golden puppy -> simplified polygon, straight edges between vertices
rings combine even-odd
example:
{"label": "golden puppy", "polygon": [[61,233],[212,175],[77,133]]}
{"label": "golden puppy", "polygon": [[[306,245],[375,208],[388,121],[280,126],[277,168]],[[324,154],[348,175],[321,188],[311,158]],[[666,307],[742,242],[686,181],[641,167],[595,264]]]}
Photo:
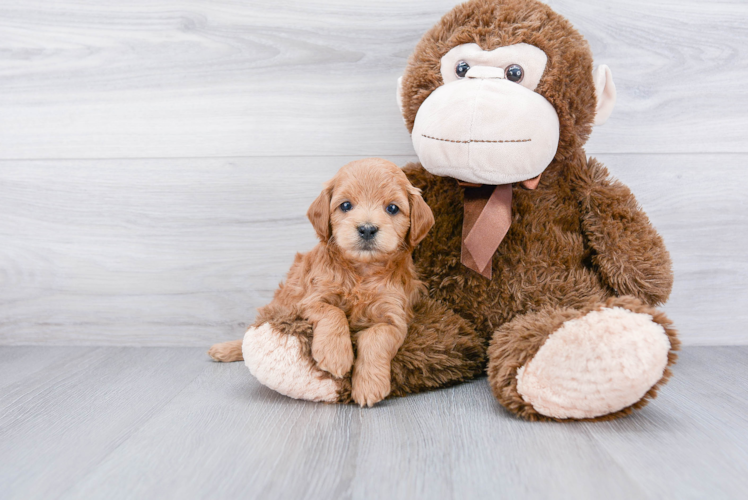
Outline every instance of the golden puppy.
{"label": "golden puppy", "polygon": [[[270,305],[301,306],[303,316],[313,324],[312,355],[319,367],[337,377],[344,377],[352,369],[352,398],[362,406],[372,406],[390,394],[390,363],[404,341],[415,303],[426,288],[417,278],[411,255],[412,250],[425,236],[435,221],[430,209],[399,167],[383,159],[366,159],[348,163],[328,182],[307,213],[321,242],[308,253],[297,255],[284,284],[277,290]],[[214,345],[208,353],[218,361],[242,360],[241,340]],[[356,340],[357,355],[354,366],[352,334]]]}

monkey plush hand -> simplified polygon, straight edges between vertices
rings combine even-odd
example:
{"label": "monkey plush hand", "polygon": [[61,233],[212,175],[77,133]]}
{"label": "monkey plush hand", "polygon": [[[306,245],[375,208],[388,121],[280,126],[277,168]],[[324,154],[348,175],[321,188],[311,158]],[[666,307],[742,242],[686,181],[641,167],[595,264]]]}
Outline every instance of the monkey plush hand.
{"label": "monkey plush hand", "polygon": [[[679,342],[668,318],[654,307],[666,301],[672,286],[671,261],[663,243],[627,187],[610,177],[606,169],[582,150],[594,124],[601,124],[610,116],[616,97],[610,70],[604,65],[594,70],[589,46],[567,20],[536,0],[472,0],[453,9],[420,40],[398,86],[398,99],[420,163],[404,167],[412,183],[420,188],[437,221],[413,256],[431,297],[417,308],[405,342],[392,363],[392,396],[455,384],[488,371],[488,380],[498,401],[511,412],[528,419],[610,419],[644,406],[669,376]],[[244,338],[244,356],[252,373],[264,384],[291,397],[332,402],[350,402],[350,381],[333,377],[315,367],[309,348],[310,325],[280,310],[273,317],[261,318]]]}

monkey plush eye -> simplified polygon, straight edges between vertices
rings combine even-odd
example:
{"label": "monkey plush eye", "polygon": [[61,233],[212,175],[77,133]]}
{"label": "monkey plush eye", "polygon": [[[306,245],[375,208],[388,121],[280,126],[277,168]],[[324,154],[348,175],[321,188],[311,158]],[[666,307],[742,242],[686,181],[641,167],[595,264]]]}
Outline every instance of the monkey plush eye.
{"label": "monkey plush eye", "polygon": [[398,213],[400,209],[399,208],[398,206],[394,204],[391,204],[386,207],[387,214],[388,212],[390,215],[394,215]]}
{"label": "monkey plush eye", "polygon": [[460,78],[464,78],[466,74],[470,68],[469,64],[465,61],[459,61],[455,67],[455,71],[456,75]]}
{"label": "monkey plush eye", "polygon": [[513,82],[518,83],[523,79],[524,75],[524,71],[522,67],[516,64],[512,64],[506,68],[505,73],[506,79]]}
{"label": "monkey plush eye", "polygon": [[351,203],[349,201],[345,201],[339,207],[342,212],[347,212],[351,210],[353,208]]}

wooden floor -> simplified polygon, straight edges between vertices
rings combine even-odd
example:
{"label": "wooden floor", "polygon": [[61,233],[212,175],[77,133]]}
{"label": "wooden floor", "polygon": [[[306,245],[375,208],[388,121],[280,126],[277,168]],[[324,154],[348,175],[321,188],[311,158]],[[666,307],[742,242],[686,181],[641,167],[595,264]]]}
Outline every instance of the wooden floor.
{"label": "wooden floor", "polygon": [[748,387],[745,381],[748,347],[689,347],[683,351],[673,379],[654,403],[631,417],[609,423],[530,423],[514,419],[495,402],[484,379],[449,389],[388,401],[372,409],[300,402],[279,395],[259,385],[241,363],[225,365],[210,362],[202,349],[186,347],[1,347],[0,352],[0,498],[5,500],[47,498],[180,498],[391,498],[527,498],[620,499],[748,498]]}

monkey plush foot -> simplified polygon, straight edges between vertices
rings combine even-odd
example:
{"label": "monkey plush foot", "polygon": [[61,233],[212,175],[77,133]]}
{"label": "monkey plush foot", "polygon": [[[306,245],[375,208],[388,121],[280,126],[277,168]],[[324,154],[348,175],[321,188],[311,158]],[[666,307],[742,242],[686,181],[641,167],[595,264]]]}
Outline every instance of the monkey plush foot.
{"label": "monkey plush foot", "polygon": [[565,323],[549,337],[534,357],[517,371],[517,390],[521,396],[543,415],[559,418],[594,418],[621,410],[639,401],[662,376],[667,363],[670,344],[663,327],[652,321],[649,316],[619,308],[605,308]]}
{"label": "monkey plush foot", "polygon": [[334,380],[330,375],[316,367],[311,356],[310,339],[304,335],[281,332],[267,322],[257,327],[250,327],[245,334],[242,347],[245,364],[260,383],[277,392],[292,398],[322,402],[337,402],[341,382]]}
{"label": "monkey plush foot", "polygon": [[[675,359],[674,350],[678,348],[678,342],[667,318],[660,312],[650,308],[632,298],[622,298],[579,311],[566,309],[547,310],[517,318],[497,331],[489,353],[489,378],[496,396],[511,410],[529,419],[584,419],[611,418],[627,414],[643,405],[655,395],[657,386],[666,381],[670,373],[668,367]],[[506,363],[517,346],[532,353],[525,359],[516,358],[506,366],[498,366],[502,362]]]}

